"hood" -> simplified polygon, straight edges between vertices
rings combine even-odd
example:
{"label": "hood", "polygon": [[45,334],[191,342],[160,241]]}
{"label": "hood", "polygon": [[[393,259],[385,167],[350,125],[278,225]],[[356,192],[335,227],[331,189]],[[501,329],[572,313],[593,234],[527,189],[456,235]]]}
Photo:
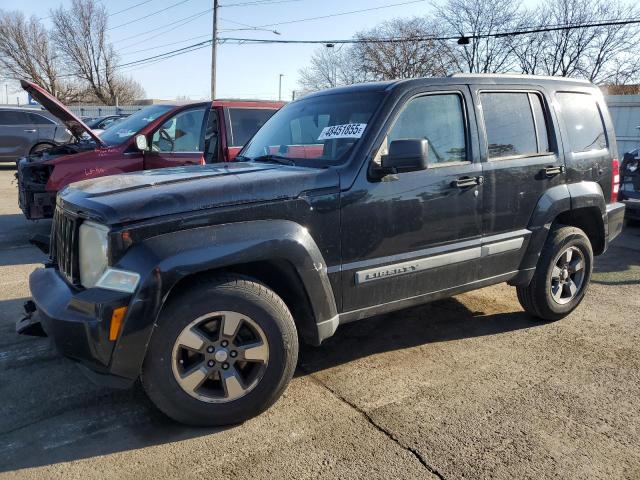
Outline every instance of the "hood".
{"label": "hood", "polygon": [[180,214],[218,207],[298,198],[304,192],[321,189],[339,189],[338,173],[333,169],[320,169],[251,162],[238,162],[162,169],[102,177],[73,183],[60,192],[58,199],[65,209],[86,214],[106,224],[119,224],[176,214]]}
{"label": "hood", "polygon": [[48,111],[62,122],[77,140],[81,139],[82,135],[86,133],[99,145],[103,147],[107,145],[81,120],[76,116],[63,104],[50,94],[36,84],[29,82],[25,80],[21,80],[21,86],[27,92]]}

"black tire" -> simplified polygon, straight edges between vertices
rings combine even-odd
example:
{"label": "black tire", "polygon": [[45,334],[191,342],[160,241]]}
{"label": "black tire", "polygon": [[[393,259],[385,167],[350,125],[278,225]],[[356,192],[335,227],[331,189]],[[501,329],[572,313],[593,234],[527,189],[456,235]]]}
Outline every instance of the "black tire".
{"label": "black tire", "polygon": [[[581,229],[569,226],[559,225],[552,229],[542,250],[533,278],[528,286],[517,286],[517,298],[526,312],[535,317],[544,321],[555,321],[565,317],[575,309],[582,301],[588,289],[593,267],[593,251],[589,239]],[[553,269],[559,256],[570,247],[574,247],[580,250],[584,259],[584,276],[579,289],[573,298],[565,304],[560,304],[553,298],[550,287]]]}
{"label": "black tire", "polygon": [[[238,276],[221,276],[212,278],[204,278],[188,290],[170,299],[163,309],[148,348],[141,375],[141,383],[152,402],[168,416],[179,422],[196,426],[214,426],[240,423],[265,411],[279,398],[293,376],[298,357],[298,338],[294,321],[286,305],[278,295],[262,284],[250,278]],[[172,355],[174,344],[183,329],[193,321],[209,313],[220,311],[234,311],[251,318],[262,330],[267,339],[269,356],[263,375],[254,388],[240,398],[223,403],[207,403],[188,394],[178,383],[172,369]]]}

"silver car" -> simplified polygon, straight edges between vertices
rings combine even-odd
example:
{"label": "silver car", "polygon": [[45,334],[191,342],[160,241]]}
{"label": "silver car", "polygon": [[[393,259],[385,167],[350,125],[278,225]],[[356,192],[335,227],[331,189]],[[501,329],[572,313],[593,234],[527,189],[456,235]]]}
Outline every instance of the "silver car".
{"label": "silver car", "polygon": [[68,129],[54,117],[45,111],[32,108],[8,107],[0,107],[0,162],[13,162],[26,155],[32,155],[58,145],[67,143],[71,140],[72,136]]}

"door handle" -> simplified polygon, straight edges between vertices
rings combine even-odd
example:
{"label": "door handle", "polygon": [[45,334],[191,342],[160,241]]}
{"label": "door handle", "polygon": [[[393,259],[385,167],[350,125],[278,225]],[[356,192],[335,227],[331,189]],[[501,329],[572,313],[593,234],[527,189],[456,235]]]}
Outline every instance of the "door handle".
{"label": "door handle", "polygon": [[564,173],[566,167],[562,166],[547,166],[543,171],[544,175],[549,178],[559,174]]}
{"label": "door handle", "polygon": [[451,182],[451,187],[462,188],[466,188],[471,187],[482,184],[485,179],[481,176],[474,177],[470,177],[464,176],[466,177],[461,177]]}
{"label": "door handle", "polygon": [[24,132],[33,133],[34,133],[38,130],[34,129],[25,129]]}

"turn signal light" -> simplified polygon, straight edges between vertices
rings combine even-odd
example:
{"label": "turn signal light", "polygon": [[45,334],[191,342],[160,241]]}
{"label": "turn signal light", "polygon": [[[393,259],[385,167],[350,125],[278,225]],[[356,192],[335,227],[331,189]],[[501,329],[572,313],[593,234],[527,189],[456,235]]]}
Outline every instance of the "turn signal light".
{"label": "turn signal light", "polygon": [[113,310],[111,320],[109,332],[109,341],[115,341],[118,337],[123,321],[127,311],[127,306],[123,307],[120,307]]}

